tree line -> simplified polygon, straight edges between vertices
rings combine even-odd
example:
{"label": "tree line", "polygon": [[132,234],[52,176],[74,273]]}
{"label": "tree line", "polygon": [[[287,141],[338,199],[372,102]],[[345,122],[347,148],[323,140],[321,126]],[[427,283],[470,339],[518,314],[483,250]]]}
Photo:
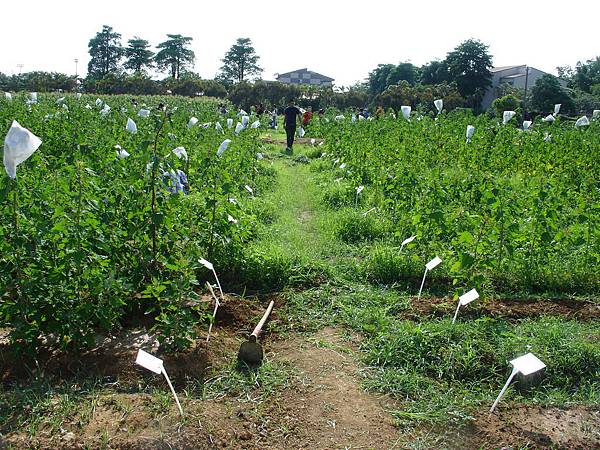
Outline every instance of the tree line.
{"label": "tree line", "polygon": [[[447,110],[465,106],[478,111],[485,92],[491,84],[492,57],[489,53],[487,45],[475,39],[468,39],[449,52],[443,60],[434,60],[420,67],[406,61],[395,64],[381,64],[371,71],[365,81],[343,89],[286,84],[259,80],[263,70],[260,66],[258,56],[249,38],[239,38],[224,55],[220,69],[214,79],[203,79],[193,71],[196,55],[191,48],[192,38],[178,34],[171,34],[153,50],[149,42],[136,35],[122,46],[122,36],[106,24],[88,43],[89,59],[87,76],[82,79],[58,73],[36,72],[7,76],[0,73],[0,90],[67,91],[78,89],[85,92],[101,94],[172,94],[190,96],[202,95],[228,99],[238,106],[248,107],[263,102],[266,106],[283,105],[290,97],[298,100],[302,106],[321,108],[333,106],[342,109],[349,107],[383,107],[398,110],[401,105],[411,105],[414,109],[431,110],[434,98],[443,98]],[[562,102],[564,112],[588,111],[600,107],[600,57],[572,67],[558,67],[559,77],[567,82],[567,87],[563,88],[556,77],[548,75],[537,81],[527,95],[509,86],[501,86],[499,98],[495,102],[492,110],[512,109],[537,113],[550,110],[548,105]],[[149,75],[154,71],[167,74],[162,80],[155,80]]]}

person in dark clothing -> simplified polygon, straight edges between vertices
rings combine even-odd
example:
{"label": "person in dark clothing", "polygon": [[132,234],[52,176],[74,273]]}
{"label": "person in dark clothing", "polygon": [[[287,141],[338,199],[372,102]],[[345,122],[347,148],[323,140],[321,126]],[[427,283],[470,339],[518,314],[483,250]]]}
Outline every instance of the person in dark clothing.
{"label": "person in dark clothing", "polygon": [[287,140],[287,144],[286,151],[290,153],[292,152],[292,148],[297,125],[297,120],[302,118],[301,111],[294,105],[293,101],[290,100],[287,107],[284,111],[284,127],[286,132]]}

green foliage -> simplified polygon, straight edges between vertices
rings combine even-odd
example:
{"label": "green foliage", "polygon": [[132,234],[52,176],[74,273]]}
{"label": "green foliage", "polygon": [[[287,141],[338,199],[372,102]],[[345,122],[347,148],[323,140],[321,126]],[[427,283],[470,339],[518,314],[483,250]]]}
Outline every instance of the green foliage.
{"label": "green foliage", "polygon": [[410,63],[407,62],[396,65],[390,64],[379,64],[376,69],[369,73],[368,80],[368,90],[370,95],[374,97],[386,90],[387,86],[396,85],[401,81],[405,81],[410,85],[415,84],[418,78],[418,71],[417,67]]}
{"label": "green foliage", "polygon": [[[395,119],[388,115],[374,121],[315,121],[314,131],[324,138],[326,155],[314,166],[329,174],[329,181],[320,187],[324,204],[334,209],[355,206],[355,186],[364,185],[369,196],[364,198],[360,210],[365,211],[375,207],[393,222],[392,230],[397,241],[416,234],[418,244],[410,252],[410,260],[402,261],[386,251],[368,255],[364,272],[372,281],[391,283],[422,274],[424,264],[437,253],[445,262],[429,276],[441,278],[438,287],[460,291],[468,287],[511,294],[515,292],[550,292],[564,294],[593,294],[600,286],[600,227],[595,215],[600,207],[600,198],[597,183],[598,154],[588,150],[600,145],[597,121],[584,129],[575,129],[572,123],[536,123],[525,133],[517,127],[503,125],[485,115],[475,117],[468,111],[453,111],[433,118],[425,116],[418,120]],[[467,124],[475,126],[475,134],[469,144],[464,141]],[[551,141],[544,141],[547,132],[552,134]]]}
{"label": "green foliage", "polygon": [[[97,330],[114,331],[128,315],[144,313],[156,318],[156,328],[165,346],[180,350],[189,343],[206,311],[196,301],[199,282],[196,277],[204,272],[197,262],[200,257],[208,258],[218,268],[231,266],[254,234],[255,216],[244,185],[256,186],[263,173],[255,156],[258,150],[255,131],[248,130],[238,135],[224,136],[213,128],[187,127],[189,117],[194,116],[205,122],[220,120],[215,101],[162,97],[135,98],[152,112],[149,118],[138,117],[131,97],[102,97],[112,109],[105,117],[98,113],[103,106],[92,106],[96,97],[67,97],[61,106],[54,95],[40,95],[37,104],[27,106],[24,94],[10,100],[0,99],[0,129],[6,131],[14,118],[42,139],[42,147],[19,168],[17,183],[9,183],[8,177],[0,177],[0,326],[10,328],[13,344],[31,351],[41,345],[63,348],[82,348],[93,344]],[[168,174],[176,169],[186,171],[190,194],[173,193],[173,182]],[[225,136],[232,139],[231,147],[219,158],[215,151]],[[186,147],[190,162],[177,158],[171,151],[178,146]],[[135,119],[139,131],[135,134],[126,133],[125,126],[128,116]],[[128,151],[131,156],[121,159],[117,158],[116,144]]]}
{"label": "green foliage", "polygon": [[113,31],[112,27],[104,25],[102,31],[98,32],[94,38],[90,39],[88,44],[90,59],[88,66],[88,76],[95,78],[101,78],[110,73],[118,72],[119,68],[119,62],[123,55],[123,49],[120,42],[121,35]]}
{"label": "green foliage", "polygon": [[350,209],[344,211],[336,217],[336,227],[335,234],[343,241],[349,243],[356,243],[364,241],[371,241],[384,236],[391,226],[386,220],[375,213],[365,215],[365,214],[354,209]]}
{"label": "green foliage", "polygon": [[492,58],[488,51],[488,46],[477,40],[473,39],[468,39],[459,45],[452,51],[448,53],[445,60],[451,80],[456,82],[458,90],[463,97],[472,99],[472,105],[477,107],[487,87],[491,85],[491,73],[489,70],[492,66]]}
{"label": "green foliage", "polygon": [[115,95],[118,94],[144,95],[161,95],[165,93],[164,86],[145,75],[140,73],[129,75],[125,73],[120,74],[110,73],[100,79],[96,79],[89,77],[83,83],[83,89],[88,93]]}
{"label": "green foliage", "polygon": [[7,91],[25,91],[42,92],[65,91],[71,91],[75,89],[76,85],[76,78],[62,73],[34,71],[8,77],[0,74],[0,89]]}
{"label": "green foliage", "polygon": [[146,69],[151,69],[154,64],[153,59],[155,53],[148,49],[150,46],[147,40],[142,39],[136,36],[136,37],[128,41],[128,46],[124,50],[124,54],[126,58],[124,65],[126,69],[132,70],[137,74],[142,74],[146,73]]}
{"label": "green foliage", "polygon": [[172,78],[177,79],[194,63],[195,55],[189,46],[193,38],[180,35],[167,34],[168,39],[157,46],[159,50],[154,59],[158,69],[162,71],[169,71]]}
{"label": "green foliage", "polygon": [[[546,387],[571,390],[586,389],[584,380],[595,379],[600,367],[600,349],[592,343],[597,333],[593,326],[583,326],[576,322],[553,319],[525,320],[515,326],[503,320],[484,318],[468,322],[458,322],[452,326],[450,319],[421,323],[389,321],[386,327],[377,328],[364,346],[369,350],[368,362],[384,367],[392,367],[416,372],[423,376],[444,382],[466,384],[483,380],[491,380],[499,386],[506,378],[508,361],[531,350],[543,360],[550,362],[545,383]],[[410,396],[416,393],[407,392]]]}
{"label": "green foliage", "polygon": [[504,111],[515,111],[520,118],[522,111],[522,104],[521,99],[514,95],[509,94],[496,99],[492,102],[492,109],[496,116],[497,117],[502,117]]}
{"label": "green foliage", "polygon": [[428,85],[434,85],[438,84],[447,83],[451,81],[451,79],[448,66],[446,61],[431,61],[431,62],[421,67],[421,83]]}
{"label": "green foliage", "polygon": [[546,114],[552,112],[556,103],[562,104],[561,108],[561,112],[566,113],[570,113],[574,112],[574,102],[570,95],[561,86],[557,78],[549,74],[545,74],[537,80],[531,91],[531,105],[534,111],[540,114]]}
{"label": "green foliage", "polygon": [[231,82],[241,82],[248,79],[249,76],[255,75],[259,76],[264,70],[258,66],[259,57],[256,53],[251,41],[249,38],[238,38],[235,44],[231,47],[222,60],[223,64],[220,70],[222,78]]}
{"label": "green foliage", "polygon": [[389,87],[374,99],[374,103],[385,108],[391,108],[397,111],[404,105],[408,105],[426,111],[433,113],[437,113],[433,101],[439,98],[444,98],[444,109],[448,111],[465,106],[465,100],[453,85],[439,84],[434,86],[428,85],[421,85],[411,86],[406,82],[402,82],[397,85]]}

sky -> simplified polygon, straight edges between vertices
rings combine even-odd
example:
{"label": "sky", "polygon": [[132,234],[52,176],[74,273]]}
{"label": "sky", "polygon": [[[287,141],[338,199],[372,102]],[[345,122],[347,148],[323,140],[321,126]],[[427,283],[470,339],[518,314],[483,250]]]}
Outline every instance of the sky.
{"label": "sky", "polygon": [[52,0],[21,0],[1,2],[0,11],[3,18],[0,28],[0,72],[10,74],[35,70],[54,71],[75,75],[75,57],[79,60],[78,75],[85,75],[88,61],[88,41],[106,24],[122,35],[122,44],[137,35],[154,45],[165,40],[167,33],[193,37],[192,48],[196,55],[194,70],[204,78],[213,78],[219,70],[223,56],[239,36],[251,38],[264,70],[262,79],[274,79],[275,74],[305,68],[332,77],[338,86],[348,86],[364,79],[379,64],[406,61],[421,65],[435,59],[443,59],[447,53],[467,38],[476,38],[487,44],[495,66],[526,64],[555,75],[557,66],[570,65],[600,56],[600,39],[598,35],[598,18],[600,14],[600,0],[580,0],[573,2],[550,0],[515,1],[461,0],[398,1],[386,0],[303,0],[297,1],[273,0],[197,0],[193,1],[119,0],[82,1]]}

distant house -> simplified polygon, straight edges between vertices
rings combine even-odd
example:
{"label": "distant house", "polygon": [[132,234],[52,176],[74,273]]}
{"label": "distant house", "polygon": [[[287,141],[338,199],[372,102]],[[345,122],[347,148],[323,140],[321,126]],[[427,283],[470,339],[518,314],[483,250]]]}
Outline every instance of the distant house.
{"label": "distant house", "polygon": [[276,75],[276,80],[283,83],[296,84],[303,84],[317,86],[332,86],[334,79],[312,71],[310,71],[306,68],[302,68],[294,71]]}
{"label": "distant house", "polygon": [[[492,83],[485,94],[482,103],[482,109],[486,110],[491,106],[493,101],[498,97],[498,89],[501,84],[508,84],[516,88],[525,90],[526,86],[529,91],[538,79],[547,73],[532,67],[525,65],[516,65],[514,66],[493,67],[490,71],[492,75]],[[558,80],[563,85],[567,84],[562,80]]]}

